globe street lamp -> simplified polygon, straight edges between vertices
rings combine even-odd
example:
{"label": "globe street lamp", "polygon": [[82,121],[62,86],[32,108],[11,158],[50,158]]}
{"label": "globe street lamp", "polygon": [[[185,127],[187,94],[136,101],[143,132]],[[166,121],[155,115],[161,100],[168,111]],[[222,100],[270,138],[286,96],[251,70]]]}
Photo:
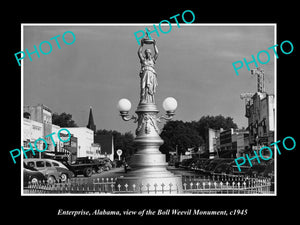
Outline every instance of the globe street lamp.
{"label": "globe street lamp", "polygon": [[176,99],[172,97],[169,97],[164,100],[162,106],[163,104],[163,107],[166,112],[167,118],[165,117],[162,118],[169,120],[167,119],[172,119],[175,114],[175,110],[177,109],[177,103]]}
{"label": "globe street lamp", "polygon": [[127,112],[127,114],[129,110],[130,112],[131,107],[131,103],[128,99],[122,98],[124,99],[120,99],[118,103],[118,107],[117,105],[119,111],[125,113]]}
{"label": "globe street lamp", "polygon": [[[133,122],[137,123],[136,136],[134,140],[137,146],[137,152],[133,155],[128,163],[132,170],[124,176],[117,179],[116,184],[117,186],[122,187],[126,186],[131,191],[141,193],[164,193],[163,187],[166,186],[167,193],[182,193],[182,179],[180,175],[175,175],[167,170],[166,166],[167,166],[165,155],[160,152],[159,147],[165,142],[159,137],[160,130],[157,124],[162,121],[160,119],[171,120],[175,114],[175,111],[177,107],[177,102],[175,98],[171,97],[166,98],[163,102],[163,107],[166,112],[166,116],[158,116],[159,111],[156,106],[154,96],[156,92],[157,82],[156,72],[154,69],[154,64],[158,56],[158,51],[155,40],[148,42],[147,39],[142,39],[141,44],[138,50],[138,54],[141,64],[140,79],[140,101],[135,112],[138,116],[128,115],[132,105],[129,100],[124,98],[119,100],[117,107],[123,120],[128,121],[133,120]],[[153,57],[150,49],[146,49],[143,56],[142,49],[145,44],[153,44],[154,49],[154,53]],[[137,189],[134,187],[143,187],[147,187],[147,189]]]}
{"label": "globe street lamp", "polygon": [[128,121],[132,119],[136,119],[136,117],[134,116],[129,116],[129,112],[131,108],[131,103],[128,99],[122,98],[124,99],[120,99],[118,103],[117,107],[120,113],[120,115],[124,121]]}

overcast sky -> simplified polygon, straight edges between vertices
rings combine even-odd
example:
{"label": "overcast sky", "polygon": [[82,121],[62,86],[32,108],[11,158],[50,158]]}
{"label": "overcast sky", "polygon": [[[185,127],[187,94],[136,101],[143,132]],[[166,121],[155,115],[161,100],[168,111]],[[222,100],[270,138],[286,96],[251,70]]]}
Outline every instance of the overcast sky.
{"label": "overcast sky", "polygon": [[[89,109],[92,105],[94,118],[98,129],[111,129],[123,132],[128,131],[135,132],[136,124],[122,120],[116,108],[117,103],[120,98],[128,98],[132,103],[131,114],[135,112],[139,99],[139,73],[140,65],[137,53],[138,45],[133,32],[145,29],[146,25],[106,26],[26,26],[24,28],[24,49],[28,48],[30,52],[34,50],[33,45],[39,46],[41,41],[51,41],[53,49],[49,55],[41,55],[39,59],[36,54],[32,55],[32,62],[26,57],[24,61],[24,105],[34,105],[41,103],[51,108],[53,112],[66,112],[72,114],[75,121],[79,126],[86,126],[88,122]],[[206,115],[221,115],[232,117],[239,127],[247,127],[247,120],[245,116],[244,100],[240,100],[240,94],[246,92],[255,92],[257,88],[256,77],[251,76],[245,67],[238,71],[240,75],[236,76],[232,63],[245,57],[248,61],[261,50],[267,50],[271,56],[271,61],[263,66],[265,73],[265,85],[267,93],[274,93],[274,53],[267,49],[274,45],[274,35],[275,29],[273,25],[255,26],[212,26],[197,24],[178,27],[174,23],[171,32],[167,34],[161,34],[158,38],[155,33],[151,36],[156,39],[159,52],[159,56],[156,65],[156,70],[158,77],[158,88],[155,97],[157,105],[163,115],[162,103],[165,98],[171,96],[177,99],[178,103],[175,120],[191,121],[197,120]],[[71,45],[64,44],[60,36],[58,40],[62,49],[57,48],[54,40],[48,40],[57,35],[61,35],[66,31],[72,31],[76,37],[76,41]],[[72,36],[68,34],[66,38],[68,42],[72,42]],[[43,51],[48,52],[47,44],[43,44]],[[266,56],[262,54],[260,59],[266,62]],[[254,63],[249,66],[254,69]],[[148,24],[148,28],[154,24]]]}

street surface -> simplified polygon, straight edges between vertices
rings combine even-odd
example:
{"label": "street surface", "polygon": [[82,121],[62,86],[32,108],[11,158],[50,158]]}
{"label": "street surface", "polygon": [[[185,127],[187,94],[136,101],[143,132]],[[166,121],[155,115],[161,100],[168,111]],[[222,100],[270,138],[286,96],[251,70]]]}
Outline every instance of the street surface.
{"label": "street surface", "polygon": [[[117,178],[126,175],[126,174],[123,167],[119,167],[121,168],[114,168],[108,171],[103,171],[102,173],[98,173],[94,174],[90,177],[84,177],[83,175],[79,175],[75,178],[72,178],[71,181],[77,183],[83,183],[92,184],[92,183],[97,181],[101,182],[103,177],[105,182],[108,180],[105,178],[109,178],[108,182],[109,181],[111,181],[111,178]],[[195,172],[179,168],[176,168],[172,166],[168,166],[167,169],[174,174],[178,175],[189,176],[195,176]],[[130,173],[130,171],[127,172]]]}

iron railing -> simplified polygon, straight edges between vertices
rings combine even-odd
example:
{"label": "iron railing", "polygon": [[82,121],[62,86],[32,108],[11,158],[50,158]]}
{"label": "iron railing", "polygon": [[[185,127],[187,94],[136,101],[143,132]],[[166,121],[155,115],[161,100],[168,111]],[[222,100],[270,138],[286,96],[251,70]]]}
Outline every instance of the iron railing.
{"label": "iron railing", "polygon": [[117,178],[99,178],[93,179],[79,178],[71,179],[64,183],[45,183],[47,182],[30,183],[23,190],[23,194],[174,194],[174,192],[180,194],[273,194],[271,178],[241,176],[218,174],[214,174],[210,176],[182,176],[182,187],[178,187],[171,184],[166,184],[164,183],[151,185],[147,184],[130,185],[126,184],[122,185],[116,183]]}

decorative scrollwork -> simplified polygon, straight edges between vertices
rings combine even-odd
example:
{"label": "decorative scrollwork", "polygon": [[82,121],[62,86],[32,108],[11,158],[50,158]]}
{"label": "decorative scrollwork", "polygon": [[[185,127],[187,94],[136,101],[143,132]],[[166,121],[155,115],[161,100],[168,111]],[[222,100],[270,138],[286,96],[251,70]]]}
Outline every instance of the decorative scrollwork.
{"label": "decorative scrollwork", "polygon": [[156,123],[157,117],[156,119],[156,114],[150,113],[144,113],[139,117],[138,122],[138,126],[136,130],[136,134],[138,134],[144,128],[145,135],[146,134],[150,134],[151,132],[151,127],[150,127],[151,125],[158,134],[161,132],[160,131]]}
{"label": "decorative scrollwork", "polygon": [[133,115],[131,116],[127,114],[129,113],[122,113],[120,114],[123,120],[126,121],[133,120],[134,124],[135,123],[138,121],[138,117],[137,117]]}

